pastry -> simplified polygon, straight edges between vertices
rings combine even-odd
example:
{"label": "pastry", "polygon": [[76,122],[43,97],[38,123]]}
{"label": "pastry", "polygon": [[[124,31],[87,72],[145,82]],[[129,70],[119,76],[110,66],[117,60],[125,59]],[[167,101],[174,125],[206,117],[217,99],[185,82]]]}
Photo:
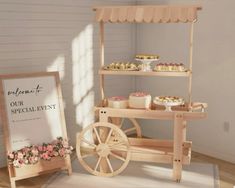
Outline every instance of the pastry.
{"label": "pastry", "polygon": [[136,93],[131,93],[129,97],[129,106],[130,108],[145,109],[149,109],[151,106],[151,95],[143,92],[134,92]]}
{"label": "pastry", "polygon": [[146,55],[142,54],[138,54],[134,57],[137,59],[144,60],[152,60],[159,59],[159,55],[152,55],[144,54]]}
{"label": "pastry", "polygon": [[182,64],[182,63],[178,65],[178,71],[185,71],[186,70],[184,64]]}
{"label": "pastry", "polygon": [[108,107],[112,108],[123,109],[127,108],[128,106],[128,101],[125,97],[119,96],[114,96],[116,97],[112,97],[108,99]]}
{"label": "pastry", "polygon": [[156,104],[160,104],[162,103],[163,105],[167,104],[165,105],[169,104],[173,104],[175,103],[177,105],[184,104],[184,102],[183,98],[175,96],[157,96],[159,97],[155,97],[154,101]]}
{"label": "pastry", "polygon": [[154,71],[165,72],[182,72],[186,71],[184,64],[180,63],[182,64],[174,63],[160,63],[156,65],[154,69]]}
{"label": "pastry", "polygon": [[140,65],[138,63],[124,62],[114,62],[110,64],[103,67],[105,68],[102,69],[106,70],[110,70],[117,71],[121,70],[123,71],[127,70],[128,72],[128,70],[131,71],[135,71],[139,70],[138,66]]}

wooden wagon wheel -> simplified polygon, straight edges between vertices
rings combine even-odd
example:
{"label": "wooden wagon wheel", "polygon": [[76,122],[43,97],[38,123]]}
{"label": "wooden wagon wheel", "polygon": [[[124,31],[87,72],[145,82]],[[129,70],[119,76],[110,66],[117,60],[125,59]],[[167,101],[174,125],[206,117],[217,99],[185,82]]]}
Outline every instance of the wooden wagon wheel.
{"label": "wooden wagon wheel", "polygon": [[[114,176],[120,173],[125,169],[128,164],[130,160],[130,155],[129,144],[127,136],[116,126],[110,123],[104,122],[99,122],[91,125],[84,129],[81,133],[77,135],[77,143],[76,148],[78,160],[85,169],[92,174],[99,176]],[[119,135],[119,140],[114,142],[111,136],[113,134]],[[98,142],[94,141],[93,133],[95,133]]]}
{"label": "wooden wagon wheel", "polygon": [[[141,128],[139,124],[136,119],[133,118],[110,118],[110,122],[118,126],[127,136],[127,137],[135,135],[137,138],[141,138],[142,136]],[[131,126],[127,127],[124,126],[124,123],[126,119],[127,119],[131,122]]]}

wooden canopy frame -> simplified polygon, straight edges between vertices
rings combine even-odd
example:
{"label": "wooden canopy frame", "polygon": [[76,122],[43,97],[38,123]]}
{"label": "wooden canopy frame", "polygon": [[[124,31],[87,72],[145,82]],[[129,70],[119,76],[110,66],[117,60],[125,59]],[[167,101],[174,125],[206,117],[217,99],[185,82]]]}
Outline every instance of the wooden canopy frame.
{"label": "wooden canopy frame", "polygon": [[[194,28],[194,24],[197,20],[197,12],[203,8],[198,5],[186,5],[182,6],[176,5],[151,5],[153,6],[145,5],[140,6],[101,6],[93,8],[94,11],[96,11],[96,21],[98,21],[100,26],[100,68],[101,68],[99,72],[100,76],[100,95],[103,102],[105,98],[104,89],[104,75],[125,75],[148,76],[159,76],[188,77],[188,107],[190,111],[192,104],[192,77],[193,55],[193,42]],[[102,68],[104,65],[104,23],[190,23],[189,58],[189,70],[184,73],[160,73],[156,72],[142,73],[138,71],[125,71],[113,72],[102,70]]]}
{"label": "wooden canopy frame", "polygon": [[123,23],[127,22],[132,23],[174,23],[181,22],[185,23],[190,22],[195,22],[197,19],[197,11],[201,9],[203,7],[194,5],[188,6],[177,6],[160,5],[156,6],[121,6],[115,7],[111,6],[97,7],[93,9],[96,11],[96,20],[99,22]]}

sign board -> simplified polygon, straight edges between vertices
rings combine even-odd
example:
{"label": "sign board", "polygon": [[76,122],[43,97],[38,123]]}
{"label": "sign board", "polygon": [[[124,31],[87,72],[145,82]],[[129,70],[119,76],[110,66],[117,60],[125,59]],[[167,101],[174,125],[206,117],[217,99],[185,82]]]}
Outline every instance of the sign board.
{"label": "sign board", "polygon": [[1,104],[2,117],[3,123],[7,146],[7,150],[14,151],[30,145],[36,144],[48,143],[60,136],[66,138],[64,113],[63,112],[61,92],[59,87],[59,76],[57,72],[52,72],[48,73],[25,74],[15,75],[0,76]]}
{"label": "sign board", "polygon": [[[6,146],[6,151],[14,151],[22,148],[26,146],[42,144],[43,143],[49,143],[59,137],[67,139],[67,135],[65,122],[63,105],[60,85],[59,72],[47,72],[45,73],[35,73],[11,75],[0,75],[0,101],[1,123],[3,126],[4,138]],[[25,165],[19,168],[15,168],[12,164],[8,164],[8,169],[12,188],[16,187],[15,181],[47,173],[52,171],[67,170],[70,175],[72,172],[70,156],[65,157],[56,157],[49,161],[43,161],[30,165]]]}

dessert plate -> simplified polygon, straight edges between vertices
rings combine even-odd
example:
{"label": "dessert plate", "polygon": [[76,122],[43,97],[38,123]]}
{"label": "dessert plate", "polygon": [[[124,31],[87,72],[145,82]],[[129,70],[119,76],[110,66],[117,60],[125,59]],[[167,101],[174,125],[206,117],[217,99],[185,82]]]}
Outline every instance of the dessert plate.
{"label": "dessert plate", "polygon": [[166,102],[158,100],[161,98],[157,97],[153,100],[154,105],[155,104],[158,105],[165,106],[165,111],[172,111],[171,107],[176,106],[182,105],[184,104],[184,100],[181,98],[179,98],[179,101],[170,101]]}

